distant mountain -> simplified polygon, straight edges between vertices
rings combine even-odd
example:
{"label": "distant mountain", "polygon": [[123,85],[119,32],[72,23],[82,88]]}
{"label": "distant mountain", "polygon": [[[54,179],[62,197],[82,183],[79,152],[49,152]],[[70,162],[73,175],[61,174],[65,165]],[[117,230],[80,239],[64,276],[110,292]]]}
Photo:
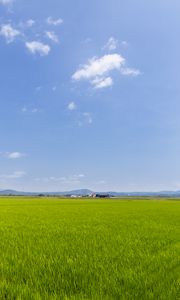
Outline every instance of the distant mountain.
{"label": "distant mountain", "polygon": [[22,195],[27,196],[46,195],[51,195],[60,196],[73,195],[77,196],[90,195],[94,192],[88,189],[82,189],[69,191],[61,192],[25,192],[13,190],[9,189],[10,190],[0,190],[0,195],[5,195],[3,196],[10,195],[17,196],[15,195],[24,196]]}
{"label": "distant mountain", "polygon": [[[0,196],[6,196],[10,195],[15,196],[35,196],[39,195],[56,196],[72,196],[70,195],[79,196],[87,196],[91,195],[96,192],[91,191],[93,190],[85,189],[81,189],[69,191],[61,192],[25,192],[8,189],[6,190],[0,190]],[[112,191],[108,192],[97,192],[97,194],[107,194],[112,197],[180,197],[180,191],[170,191],[150,192],[115,192]]]}

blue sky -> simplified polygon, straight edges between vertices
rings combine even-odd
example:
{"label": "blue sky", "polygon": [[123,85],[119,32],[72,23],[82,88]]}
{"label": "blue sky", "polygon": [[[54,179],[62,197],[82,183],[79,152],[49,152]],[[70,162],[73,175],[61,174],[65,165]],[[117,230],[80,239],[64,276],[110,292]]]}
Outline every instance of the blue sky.
{"label": "blue sky", "polygon": [[142,191],[175,190],[180,189],[180,74],[180,40],[180,4],[178,0],[154,1],[106,0],[76,1],[60,0],[32,1],[16,0],[0,0],[0,189],[10,188],[27,191],[60,191],[83,188],[101,191],[115,190],[120,191]]}

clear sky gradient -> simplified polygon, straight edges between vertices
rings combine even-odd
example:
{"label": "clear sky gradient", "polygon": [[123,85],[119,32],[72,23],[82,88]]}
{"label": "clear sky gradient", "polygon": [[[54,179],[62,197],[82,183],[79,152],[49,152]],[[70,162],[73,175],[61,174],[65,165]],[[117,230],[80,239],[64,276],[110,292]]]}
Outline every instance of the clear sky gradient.
{"label": "clear sky gradient", "polygon": [[93,0],[89,1],[79,0],[74,1],[64,0],[30,0],[0,0],[0,190],[9,188],[26,191],[60,191],[83,188],[89,188],[96,191],[145,191],[180,190],[180,34],[180,0],[145,1],[141,0]]}

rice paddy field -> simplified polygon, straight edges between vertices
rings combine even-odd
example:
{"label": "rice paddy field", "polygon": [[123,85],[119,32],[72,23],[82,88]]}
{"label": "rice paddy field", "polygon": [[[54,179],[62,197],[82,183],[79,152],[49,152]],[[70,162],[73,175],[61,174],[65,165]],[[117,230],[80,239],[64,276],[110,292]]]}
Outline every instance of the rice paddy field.
{"label": "rice paddy field", "polygon": [[147,200],[115,199],[104,200],[82,199],[75,200],[67,199],[47,198],[40,199],[11,197],[13,198],[0,198],[0,299],[34,299],[51,300],[55,299],[66,300],[83,300],[87,299],[118,300],[138,299],[173,300],[180,299],[180,200],[171,200],[156,199]]}

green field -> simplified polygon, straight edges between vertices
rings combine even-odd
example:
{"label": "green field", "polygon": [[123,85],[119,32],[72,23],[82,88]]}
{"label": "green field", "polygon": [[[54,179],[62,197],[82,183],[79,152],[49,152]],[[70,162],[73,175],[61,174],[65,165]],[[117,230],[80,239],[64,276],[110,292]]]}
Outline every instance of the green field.
{"label": "green field", "polygon": [[180,299],[180,201],[170,200],[91,200],[48,199],[14,198],[0,198],[0,300],[7,299],[61,299],[90,299],[115,300],[136,299],[140,300],[151,299],[160,300],[173,299]]}

